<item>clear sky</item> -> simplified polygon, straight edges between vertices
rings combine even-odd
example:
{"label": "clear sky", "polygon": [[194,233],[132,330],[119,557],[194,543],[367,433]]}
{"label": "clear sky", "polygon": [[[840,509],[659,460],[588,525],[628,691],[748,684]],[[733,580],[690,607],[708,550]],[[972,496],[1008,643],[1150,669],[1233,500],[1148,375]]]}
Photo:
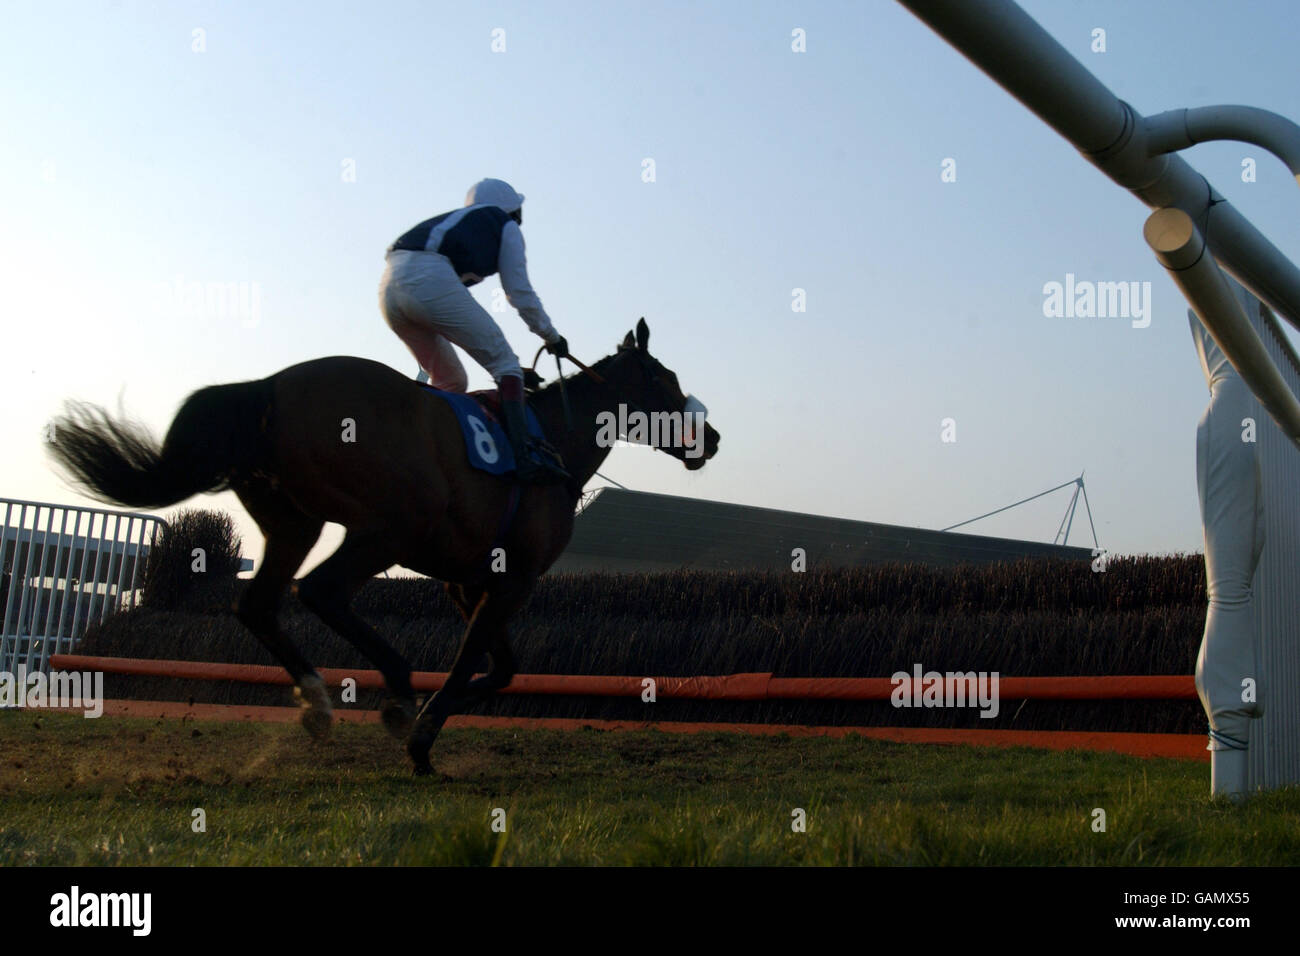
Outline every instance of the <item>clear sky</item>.
{"label": "clear sky", "polygon": [[[640,315],[652,326],[651,348],[706,404],[724,439],[720,456],[696,474],[649,448],[618,447],[604,473],[632,488],[926,528],[944,527],[1071,479],[1084,469],[1102,546],[1127,553],[1200,549],[1194,466],[1196,424],[1207,400],[1180,296],[1141,238],[1147,211],[893,0],[822,3],[716,3],[155,2],[6,3],[0,68],[0,496],[81,502],[48,468],[40,430],[66,397],[118,404],[162,433],[182,398],[201,385],[259,377],[308,358],[341,353],[373,358],[414,374],[414,362],[380,317],[375,296],[386,245],[416,221],[462,204],[468,185],[485,176],[504,177],[526,195],[524,230],[534,286],[576,355],[589,361],[608,353]],[[1026,10],[1109,87],[1141,111],[1241,102],[1300,118],[1295,60],[1297,5],[1289,0],[1025,0]],[[1282,163],[1252,147],[1209,143],[1183,155],[1286,253],[1300,259],[1300,196]],[[1070,274],[1093,281],[1151,281],[1153,320],[1044,318],[1042,286]],[[971,527],[972,531],[1051,541],[1069,491]],[[245,284],[247,307],[196,306],[172,290],[191,284]],[[190,502],[231,509],[253,556],[262,550],[256,528],[231,494]],[[511,310],[497,317],[526,362],[540,343]],[[1258,158],[1258,183],[1240,182],[1242,157]],[[940,442],[945,417],[957,421],[957,442]],[[1106,30],[1107,52],[1091,53],[1091,32]],[[486,305],[499,285],[493,277],[474,290]],[[941,163],[956,159],[957,182],[941,182]],[[792,311],[793,289],[806,290],[806,313]],[[806,31],[806,53],[792,51],[792,30]],[[471,388],[489,381],[470,360]],[[1078,521],[1070,543],[1091,544]]]}

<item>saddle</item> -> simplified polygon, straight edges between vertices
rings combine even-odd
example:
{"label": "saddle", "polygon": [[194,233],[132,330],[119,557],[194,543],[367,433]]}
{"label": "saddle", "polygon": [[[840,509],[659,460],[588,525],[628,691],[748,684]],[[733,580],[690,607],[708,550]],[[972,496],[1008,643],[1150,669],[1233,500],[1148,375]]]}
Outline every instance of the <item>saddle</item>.
{"label": "saddle", "polygon": [[498,388],[470,391],[469,396],[477,401],[489,420],[504,427],[504,422],[502,418],[501,402]]}
{"label": "saddle", "polygon": [[[468,396],[477,401],[486,416],[496,425],[505,428],[499,390],[495,388],[468,392]],[[544,455],[561,468],[566,467],[560,454],[543,434],[532,434],[529,439],[530,448],[537,454]]]}
{"label": "saddle", "polygon": [[[500,396],[497,388],[464,393],[453,393],[440,390],[425,382],[419,382],[420,386],[449,404],[460,422],[470,463],[475,468],[495,474],[504,474],[514,470],[514,458],[510,453]],[[558,452],[547,440],[534,413],[527,408],[529,423],[528,447],[533,455],[547,458],[563,469],[564,463]]]}

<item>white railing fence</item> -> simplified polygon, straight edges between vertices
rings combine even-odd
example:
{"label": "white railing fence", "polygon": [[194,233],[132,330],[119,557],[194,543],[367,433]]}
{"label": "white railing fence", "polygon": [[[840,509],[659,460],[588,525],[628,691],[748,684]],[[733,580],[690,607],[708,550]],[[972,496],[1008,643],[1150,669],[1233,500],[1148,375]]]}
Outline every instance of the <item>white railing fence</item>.
{"label": "white railing fence", "polygon": [[144,563],[165,521],[152,515],[0,498],[0,513],[4,513],[0,536],[0,671],[13,673],[21,663],[30,671],[47,669],[50,654],[66,652],[75,646],[91,622],[100,622],[116,610],[137,606],[143,584]]}

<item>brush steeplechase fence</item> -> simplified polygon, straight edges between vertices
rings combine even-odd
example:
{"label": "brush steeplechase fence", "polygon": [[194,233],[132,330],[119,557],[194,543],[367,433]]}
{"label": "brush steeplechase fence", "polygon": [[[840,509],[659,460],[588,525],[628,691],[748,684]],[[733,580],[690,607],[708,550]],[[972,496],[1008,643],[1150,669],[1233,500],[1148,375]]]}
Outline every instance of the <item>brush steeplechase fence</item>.
{"label": "brush steeplechase fence", "polygon": [[[1062,731],[975,730],[969,729],[790,725],[517,717],[461,717],[452,718],[448,726],[551,729],[654,730],[671,733],[730,732],[768,735],[862,737],[899,742],[1101,750],[1150,757],[1208,760],[1203,735]],[[652,679],[656,697],[672,699],[748,701],[765,700],[888,701],[900,685],[891,678],[778,678],[767,672],[713,676],[648,678],[635,676],[518,674],[501,694],[619,697],[641,697]],[[1191,675],[1149,676],[1021,677],[998,678],[998,697],[1006,700],[1194,700],[1197,695]],[[49,663],[55,670],[287,686],[293,683],[286,670],[272,666],[55,654]],[[105,715],[269,722],[296,721],[297,708],[124,700],[105,702]],[[319,675],[333,688],[353,679],[358,689],[382,689],[382,676],[375,670],[322,668]],[[442,687],[446,673],[416,672],[411,680],[416,691],[433,692]],[[334,713],[341,722],[377,722],[377,712],[341,709]],[[945,694],[962,681],[945,679]]]}

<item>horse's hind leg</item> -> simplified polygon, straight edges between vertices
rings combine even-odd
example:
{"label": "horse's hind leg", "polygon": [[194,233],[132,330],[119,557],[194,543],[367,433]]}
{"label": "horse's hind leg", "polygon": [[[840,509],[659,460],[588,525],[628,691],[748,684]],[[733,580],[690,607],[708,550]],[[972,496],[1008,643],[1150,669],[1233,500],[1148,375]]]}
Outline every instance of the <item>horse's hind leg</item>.
{"label": "horse's hind leg", "polygon": [[332,718],[332,707],[324,682],[312,666],[280,629],[277,618],[280,604],[285,590],[318,537],[323,523],[303,514],[285,500],[269,492],[243,488],[238,494],[263,531],[266,541],[261,565],[241,596],[237,611],[239,618],[290,674],[295,683],[295,695],[303,707],[302,724],[314,738],[328,736]]}
{"label": "horse's hind leg", "polygon": [[399,653],[351,609],[351,598],[365,582],[397,561],[400,556],[389,534],[359,535],[350,531],[343,543],[329,558],[297,583],[298,598],[328,626],[353,645],[380,670],[391,696],[385,703],[381,714],[385,727],[396,737],[404,739],[410,731],[416,715],[415,697],[410,678],[411,666]]}

